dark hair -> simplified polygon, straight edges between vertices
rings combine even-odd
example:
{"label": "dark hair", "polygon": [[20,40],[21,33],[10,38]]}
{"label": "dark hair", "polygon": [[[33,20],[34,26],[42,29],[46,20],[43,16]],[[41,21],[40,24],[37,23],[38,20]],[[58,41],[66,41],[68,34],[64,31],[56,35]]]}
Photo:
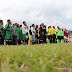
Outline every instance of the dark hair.
{"label": "dark hair", "polygon": [[25,21],[22,22],[25,23]]}
{"label": "dark hair", "polygon": [[30,25],[30,27],[31,27],[31,26]]}
{"label": "dark hair", "polygon": [[9,22],[11,20],[9,19],[6,21]]}
{"label": "dark hair", "polygon": [[34,25],[33,23],[32,26]]}
{"label": "dark hair", "polygon": [[38,26],[37,24],[36,26]]}
{"label": "dark hair", "polygon": [[2,21],[4,20],[0,20],[0,24]]}
{"label": "dark hair", "polygon": [[21,24],[20,27],[22,26]]}

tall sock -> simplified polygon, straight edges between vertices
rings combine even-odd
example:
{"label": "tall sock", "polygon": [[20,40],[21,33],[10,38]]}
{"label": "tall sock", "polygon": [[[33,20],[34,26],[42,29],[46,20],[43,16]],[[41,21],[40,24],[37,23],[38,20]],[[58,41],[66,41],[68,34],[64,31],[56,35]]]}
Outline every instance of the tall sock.
{"label": "tall sock", "polygon": [[48,45],[50,42],[49,38],[47,41]]}
{"label": "tall sock", "polygon": [[64,43],[64,39],[61,39],[61,43]]}
{"label": "tall sock", "polygon": [[57,39],[57,43],[60,43],[60,41],[61,40]]}

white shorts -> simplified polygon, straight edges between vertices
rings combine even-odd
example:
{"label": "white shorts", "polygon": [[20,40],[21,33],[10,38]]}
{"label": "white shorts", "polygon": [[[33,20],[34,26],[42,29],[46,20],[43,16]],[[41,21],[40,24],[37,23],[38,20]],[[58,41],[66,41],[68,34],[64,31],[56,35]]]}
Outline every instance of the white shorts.
{"label": "white shorts", "polygon": [[68,39],[68,37],[65,38]]}
{"label": "white shorts", "polygon": [[66,36],[64,36],[64,39],[66,39]]}
{"label": "white shorts", "polygon": [[64,39],[68,39],[68,37],[64,36]]}

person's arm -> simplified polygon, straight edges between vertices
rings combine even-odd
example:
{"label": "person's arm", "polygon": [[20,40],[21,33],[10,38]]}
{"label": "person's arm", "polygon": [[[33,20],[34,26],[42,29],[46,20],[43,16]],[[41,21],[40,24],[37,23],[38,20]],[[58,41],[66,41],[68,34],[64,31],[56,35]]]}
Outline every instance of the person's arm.
{"label": "person's arm", "polygon": [[5,27],[0,27],[0,29],[3,29]]}

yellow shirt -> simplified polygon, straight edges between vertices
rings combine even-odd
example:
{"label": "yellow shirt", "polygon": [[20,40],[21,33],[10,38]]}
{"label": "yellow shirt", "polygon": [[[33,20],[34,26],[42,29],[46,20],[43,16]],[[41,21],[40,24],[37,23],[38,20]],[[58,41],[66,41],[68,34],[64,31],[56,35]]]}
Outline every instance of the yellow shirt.
{"label": "yellow shirt", "polygon": [[52,28],[49,28],[49,35],[52,35]]}
{"label": "yellow shirt", "polygon": [[56,34],[56,32],[54,28],[52,30],[52,34]]}
{"label": "yellow shirt", "polygon": [[40,36],[39,33],[39,29],[38,32],[38,38]]}

